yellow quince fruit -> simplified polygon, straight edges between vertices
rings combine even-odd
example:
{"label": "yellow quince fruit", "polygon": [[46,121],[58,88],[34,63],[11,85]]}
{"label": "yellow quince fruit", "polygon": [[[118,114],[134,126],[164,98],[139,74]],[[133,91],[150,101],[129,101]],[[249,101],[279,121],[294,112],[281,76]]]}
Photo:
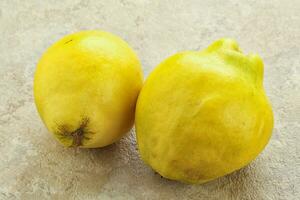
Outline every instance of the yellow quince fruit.
{"label": "yellow quince fruit", "polygon": [[189,51],[178,53],[168,58],[157,66],[147,79],[139,95],[136,111],[136,128],[138,148],[143,160],[164,177],[189,183],[203,183],[225,175],[243,167],[255,158],[263,149],[270,139],[273,126],[273,113],[263,87],[263,63],[261,58],[255,54],[246,55],[242,53],[235,41],[230,39],[220,39],[202,51]]}
{"label": "yellow quince fruit", "polygon": [[110,144],[116,141],[133,126],[134,119],[134,115],[136,100],[142,85],[143,78],[140,63],[135,53],[126,42],[113,34],[101,31],[82,31],[64,37],[50,47],[43,55],[38,63],[34,79],[34,96],[37,109],[43,121],[48,129],[57,139],[62,144],[67,147],[74,146],[89,148],[102,147]]}

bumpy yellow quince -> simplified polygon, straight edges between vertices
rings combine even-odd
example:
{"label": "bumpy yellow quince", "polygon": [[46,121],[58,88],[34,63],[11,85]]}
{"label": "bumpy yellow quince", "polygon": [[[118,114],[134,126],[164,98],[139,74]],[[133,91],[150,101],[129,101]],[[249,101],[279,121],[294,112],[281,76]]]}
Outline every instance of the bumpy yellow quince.
{"label": "bumpy yellow quince", "polygon": [[270,138],[273,125],[273,113],[263,87],[263,63],[261,58],[255,54],[246,55],[242,53],[235,41],[230,39],[220,39],[202,51],[188,51],[175,54],[159,64],[149,76],[139,96],[136,111],[136,129],[138,146],[142,159],[161,175],[167,178],[190,183],[203,183],[232,172],[245,166],[261,152]]}

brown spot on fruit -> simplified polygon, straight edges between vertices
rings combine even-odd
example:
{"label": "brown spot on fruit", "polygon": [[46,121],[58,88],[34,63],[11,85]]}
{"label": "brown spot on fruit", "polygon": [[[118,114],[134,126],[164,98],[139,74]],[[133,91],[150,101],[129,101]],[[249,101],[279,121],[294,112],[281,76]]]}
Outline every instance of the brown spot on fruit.
{"label": "brown spot on fruit", "polygon": [[80,127],[75,130],[71,131],[69,126],[64,124],[62,125],[58,125],[58,130],[56,134],[61,137],[66,137],[72,139],[72,147],[77,147],[82,146],[83,139],[84,140],[88,140],[91,138],[86,135],[92,133],[88,128],[89,119],[87,117],[83,117],[79,125],[79,126]]}

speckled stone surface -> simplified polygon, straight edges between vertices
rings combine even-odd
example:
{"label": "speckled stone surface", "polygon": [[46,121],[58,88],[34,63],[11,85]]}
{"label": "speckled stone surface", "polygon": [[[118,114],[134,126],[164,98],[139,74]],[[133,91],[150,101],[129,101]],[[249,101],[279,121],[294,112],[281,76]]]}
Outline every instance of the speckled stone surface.
{"label": "speckled stone surface", "polygon": [[[283,1],[279,0],[262,1],[246,0],[209,0],[205,1],[191,0],[156,1],[138,0],[118,0],[102,1],[84,0],[50,1],[30,0],[25,1],[9,0],[0,0],[0,147],[0,199],[118,199],[139,199],[155,200],[162,199],[199,200],[216,199],[229,200],[233,199],[244,200],[287,200],[300,199],[300,161],[299,142],[300,94],[299,90],[300,80],[300,0]],[[136,147],[134,130],[117,143],[102,149],[84,150],[66,149],[59,145],[46,130],[37,113],[33,102],[32,87],[33,75],[36,63],[45,49],[65,34],[86,29],[100,29],[112,32],[122,37],[135,49],[141,60],[145,76],[162,60],[178,51],[187,50],[200,50],[219,37],[231,37],[237,40],[244,52],[258,52],[265,61],[265,74],[264,85],[273,105],[275,116],[275,126],[271,140],[261,155],[247,167],[230,175],[202,185],[188,185],[163,179],[140,160]]]}

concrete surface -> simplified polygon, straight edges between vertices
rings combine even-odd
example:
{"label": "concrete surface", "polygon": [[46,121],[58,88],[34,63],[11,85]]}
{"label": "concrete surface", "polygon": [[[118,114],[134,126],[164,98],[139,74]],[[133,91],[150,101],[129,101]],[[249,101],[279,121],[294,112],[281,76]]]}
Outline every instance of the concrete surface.
{"label": "concrete surface", "polygon": [[[13,0],[0,0],[0,7],[0,161],[0,199],[150,199],[195,199],[284,200],[300,199],[299,188],[300,184],[299,131],[300,105],[299,90],[300,42],[300,0],[285,1],[275,0],[265,1],[243,0],[209,0],[205,1],[189,0],[168,1],[126,0],[95,1],[89,0],[46,1],[34,0],[21,1]],[[198,50],[204,48],[213,41],[224,36],[235,38],[245,52],[258,52],[265,60],[265,87],[273,105],[275,116],[275,126],[272,139],[265,150],[255,161],[245,168],[228,176],[203,185],[187,185],[163,179],[140,161],[136,148],[133,131],[117,143],[103,149],[85,150],[64,149],[48,134],[37,113],[33,102],[32,89],[33,74],[36,62],[46,48],[63,35],[85,29],[102,29],[117,34],[129,42],[139,55],[146,75],[163,59],[178,51],[185,50]]]}

